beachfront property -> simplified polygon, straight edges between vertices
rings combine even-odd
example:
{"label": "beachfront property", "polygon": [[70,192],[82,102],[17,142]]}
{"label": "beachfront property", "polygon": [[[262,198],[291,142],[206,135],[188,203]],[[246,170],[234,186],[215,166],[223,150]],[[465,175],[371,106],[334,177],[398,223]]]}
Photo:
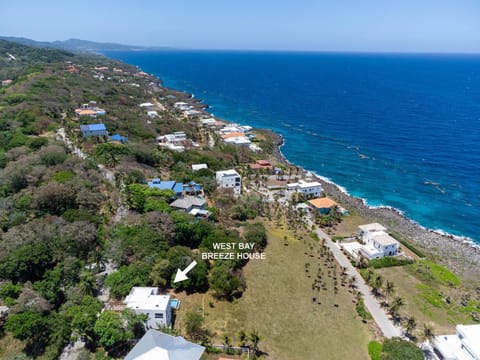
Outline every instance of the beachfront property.
{"label": "beachfront property", "polygon": [[451,335],[444,335],[436,336],[432,342],[435,359],[446,360],[480,360],[480,324],[474,325],[456,325],[456,333]]}
{"label": "beachfront property", "polygon": [[79,108],[75,109],[75,114],[80,117],[81,116],[88,116],[93,117],[106,115],[106,111],[103,109],[98,107],[96,101],[90,101],[89,103],[81,104],[83,105]]}
{"label": "beachfront property", "polygon": [[96,137],[101,137],[108,136],[108,133],[104,124],[98,123],[100,124],[95,124],[81,125],[80,128],[82,135],[85,138],[93,136]]}
{"label": "beachfront property", "polygon": [[174,191],[175,194],[175,198],[183,196],[184,184],[180,183],[178,183],[175,181],[169,180],[163,181],[159,178],[155,178],[148,182],[147,181],[147,185],[151,188],[155,188],[161,190],[170,190]]}
{"label": "beachfront property", "polygon": [[170,294],[163,295],[159,293],[158,288],[154,287],[133,287],[123,302],[126,306],[126,307],[131,309],[137,314],[147,314],[148,318],[146,322],[146,327],[149,329],[158,329],[164,326],[171,326],[171,316],[172,310],[170,302]]}
{"label": "beachfront property", "polygon": [[358,226],[359,230],[359,235],[365,245],[367,243],[369,238],[373,236],[375,236],[376,233],[381,232],[385,232],[387,229],[382,225],[378,223],[369,223],[371,224],[367,224]]}
{"label": "beachfront property", "polygon": [[219,188],[232,189],[235,195],[241,194],[241,176],[233,168],[229,170],[219,171],[216,172],[216,178],[217,184]]}
{"label": "beachfront property", "polygon": [[124,360],[200,360],[205,350],[203,346],[192,343],[179,336],[173,336],[152,329],[147,331],[144,335],[126,356]]}
{"label": "beachfront property", "polygon": [[338,207],[338,204],[333,200],[328,197],[324,197],[320,198],[316,198],[308,201],[310,208],[314,210],[319,212],[320,214],[325,215],[329,214],[334,208]]}
{"label": "beachfront property", "polygon": [[203,169],[208,169],[208,165],[204,163],[200,164],[193,164],[191,165],[192,169],[192,171],[197,171]]}
{"label": "beachfront property", "polygon": [[393,256],[398,254],[400,249],[400,243],[386,232],[386,228],[382,225],[377,223],[367,224],[358,226],[362,245],[359,249],[359,253],[368,258],[368,259],[381,258],[385,256]]}
{"label": "beachfront property", "polygon": [[128,138],[123,136],[119,134],[114,134],[109,137],[110,141],[115,142],[121,143],[123,144],[128,142]]}
{"label": "beachfront property", "polygon": [[187,146],[193,146],[197,145],[194,142],[187,138],[185,132],[173,132],[175,133],[163,135],[156,138],[160,147],[165,147],[169,149],[174,151],[183,152]]}
{"label": "beachfront property", "polygon": [[188,103],[184,102],[175,102],[174,104],[174,108],[175,108],[182,111],[186,111],[192,109],[192,108]]}
{"label": "beachfront property", "polygon": [[399,254],[400,245],[398,241],[389,235],[385,232],[379,232],[373,237],[369,238],[368,242],[361,247],[359,251],[364,256],[369,259],[380,258],[387,256],[393,256]]}
{"label": "beachfront property", "polygon": [[294,183],[290,183],[286,185],[286,194],[288,198],[294,193],[299,193],[304,194],[307,198],[318,197],[323,193],[323,189],[320,183],[315,181],[311,182],[307,182],[303,180],[299,180],[301,181]]}

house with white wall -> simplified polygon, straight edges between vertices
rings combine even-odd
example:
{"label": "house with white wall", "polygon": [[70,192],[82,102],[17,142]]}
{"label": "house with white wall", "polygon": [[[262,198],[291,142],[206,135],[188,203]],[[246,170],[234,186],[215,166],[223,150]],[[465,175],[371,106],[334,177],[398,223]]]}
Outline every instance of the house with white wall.
{"label": "house with white wall", "polygon": [[359,252],[361,254],[369,259],[381,258],[385,256],[394,256],[399,254],[400,250],[400,243],[386,232],[386,228],[382,225],[377,223],[372,223],[359,226],[359,232],[363,246],[360,247]]}
{"label": "house with white wall", "polygon": [[216,172],[216,181],[219,188],[233,189],[235,195],[241,194],[241,176],[233,169],[229,170],[219,171]]}
{"label": "house with white wall", "polygon": [[315,181],[311,182],[303,181],[305,180],[301,180],[295,183],[290,183],[286,185],[286,191],[287,197],[294,193],[300,193],[304,194],[308,198],[315,197],[319,197],[323,191],[323,189],[320,183]]}
{"label": "house with white wall", "polygon": [[473,325],[456,325],[456,333],[451,335],[441,335],[435,337],[432,343],[435,355],[437,359],[454,360],[460,359],[471,360],[480,360],[480,324]]}
{"label": "house with white wall", "polygon": [[126,307],[132,309],[137,314],[148,314],[148,318],[145,326],[150,329],[158,329],[163,326],[171,326],[171,315],[172,311],[170,301],[170,295],[163,295],[159,293],[158,288],[154,287],[133,287],[127,297],[125,298],[124,303]]}

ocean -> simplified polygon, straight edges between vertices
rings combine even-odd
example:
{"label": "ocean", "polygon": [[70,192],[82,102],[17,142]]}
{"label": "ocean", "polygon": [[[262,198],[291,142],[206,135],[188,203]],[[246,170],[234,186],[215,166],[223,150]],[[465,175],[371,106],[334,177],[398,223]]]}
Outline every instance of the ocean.
{"label": "ocean", "polygon": [[288,160],[334,182],[353,195],[362,198],[371,206],[388,206],[396,208],[424,227],[468,238],[480,245],[480,56],[467,55],[373,54],[209,51],[171,51],[106,52],[107,56],[135,65],[161,78],[166,86],[191,93],[211,106],[209,110],[217,116],[235,122],[271,129],[281,134],[286,139],[282,151]]}

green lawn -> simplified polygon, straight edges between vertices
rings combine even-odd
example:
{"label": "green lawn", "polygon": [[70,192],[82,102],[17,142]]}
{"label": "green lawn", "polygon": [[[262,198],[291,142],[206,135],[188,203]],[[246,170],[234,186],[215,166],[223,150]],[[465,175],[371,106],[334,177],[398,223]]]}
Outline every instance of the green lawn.
{"label": "green lawn", "polygon": [[[280,229],[274,229],[269,227],[269,244],[266,250],[267,260],[250,261],[244,270],[247,283],[247,289],[242,298],[232,303],[216,301],[208,294],[183,297],[176,327],[182,327],[185,313],[192,310],[204,314],[207,327],[216,333],[215,343],[221,343],[221,335],[226,333],[237,342],[236,333],[240,330],[250,331],[255,328],[264,338],[260,343],[260,349],[268,354],[267,359],[283,360],[308,359],[368,359],[369,324],[363,324],[356,313],[353,301],[353,295],[338,283],[338,293],[334,295],[333,284],[333,263],[328,263],[329,269],[324,263],[324,258],[318,259],[318,242],[305,236],[305,240],[293,240],[290,233]],[[320,264],[320,269],[324,271],[323,277],[327,290],[312,290],[312,284]],[[284,235],[288,237],[288,245],[285,245]],[[214,308],[209,305],[209,301],[215,301]],[[318,299],[315,303],[311,300],[314,296]],[[308,262],[309,273],[305,271]],[[326,276],[330,270],[332,277]]]}
{"label": "green lawn", "polygon": [[[460,282],[457,277],[446,269],[430,262],[426,261],[420,266],[416,264],[402,267],[386,268],[375,270],[379,273],[383,275],[384,279],[388,279],[394,283],[397,292],[405,301],[405,305],[400,312],[404,315],[410,315],[416,318],[419,330],[425,322],[432,324],[436,334],[450,333],[455,331],[455,325],[460,323],[465,324],[474,323],[471,316],[471,311],[478,311],[474,298],[466,302],[466,306],[462,305],[462,297],[469,293],[467,290]],[[445,300],[448,298],[450,303]]]}

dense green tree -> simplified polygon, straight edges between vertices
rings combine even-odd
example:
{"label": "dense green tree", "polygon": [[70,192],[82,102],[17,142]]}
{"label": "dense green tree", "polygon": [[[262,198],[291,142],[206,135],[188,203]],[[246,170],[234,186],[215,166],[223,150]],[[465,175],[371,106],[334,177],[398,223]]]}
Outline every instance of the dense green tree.
{"label": "dense green tree", "polygon": [[94,327],[94,331],[98,340],[98,343],[103,346],[107,349],[110,349],[124,342],[128,339],[128,335],[126,331],[123,326],[123,320],[120,315],[113,311],[103,311],[100,315],[96,321]]}
{"label": "dense green tree", "polygon": [[125,297],[130,291],[133,286],[145,286],[149,284],[150,280],[150,267],[141,263],[135,263],[135,264],[120,267],[116,272],[110,274],[105,281],[105,286],[109,288],[111,297],[118,299]]}
{"label": "dense green tree", "polygon": [[43,243],[32,243],[21,246],[11,251],[3,257],[0,254],[0,278],[11,280],[15,282],[20,281],[20,282],[40,280],[43,276],[44,272],[50,268],[53,265],[52,256],[47,244]]}
{"label": "dense green tree", "polygon": [[66,318],[70,321],[72,329],[79,335],[84,336],[90,343],[94,342],[95,337],[94,328],[98,315],[101,312],[103,305],[99,300],[90,296],[84,296],[80,304],[69,307],[66,311]]}
{"label": "dense green tree", "polygon": [[37,312],[29,310],[21,313],[9,315],[6,321],[5,326],[5,330],[12,333],[13,336],[18,339],[23,340],[34,339],[32,338],[38,337],[39,334],[43,334],[47,328],[48,323],[46,318],[41,314]]}
{"label": "dense green tree", "polygon": [[215,293],[218,297],[230,299],[235,292],[239,290],[241,286],[241,282],[239,278],[232,274],[232,270],[224,263],[215,263],[210,272],[209,277],[209,283],[211,288]]}
{"label": "dense green tree", "polygon": [[424,356],[423,351],[414,344],[414,343],[399,339],[400,338],[393,338],[391,339],[386,339],[383,344],[381,358],[383,360],[403,360],[407,359],[412,360],[423,360]]}
{"label": "dense green tree", "polygon": [[246,241],[250,243],[254,243],[257,250],[263,250],[267,244],[267,235],[265,227],[262,223],[257,222],[257,223],[246,225],[244,236]]}

